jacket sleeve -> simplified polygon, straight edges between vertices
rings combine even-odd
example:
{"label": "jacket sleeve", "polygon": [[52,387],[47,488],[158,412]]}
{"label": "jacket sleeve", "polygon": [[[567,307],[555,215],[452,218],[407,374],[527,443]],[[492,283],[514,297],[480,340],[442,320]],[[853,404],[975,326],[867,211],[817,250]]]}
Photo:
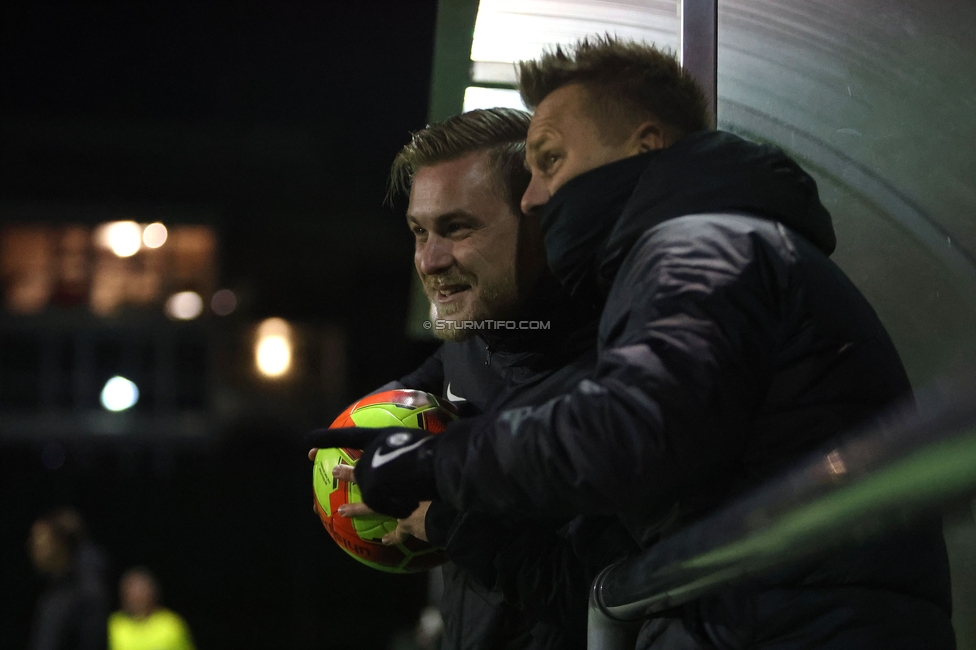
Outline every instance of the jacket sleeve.
{"label": "jacket sleeve", "polygon": [[615,517],[578,517],[561,527],[558,522],[542,520],[517,520],[468,511],[458,516],[447,543],[446,554],[450,559],[489,589],[499,592],[531,622],[543,622],[565,630],[568,638],[584,639],[590,585],[600,571],[614,561],[639,550],[634,540]]}
{"label": "jacket sleeve", "polygon": [[389,390],[402,389],[420,390],[438,395],[442,392],[444,379],[443,372],[442,354],[443,344],[416,369],[398,380],[388,382],[365,395],[364,397]]}
{"label": "jacket sleeve", "polygon": [[444,373],[442,357],[443,349],[443,344],[415,370],[393,383],[399,385],[387,384],[385,389],[400,388],[406,388],[428,392],[439,395],[443,392],[444,378]]}
{"label": "jacket sleeve", "polygon": [[600,319],[602,343],[593,380],[583,380],[572,392],[535,407],[519,408],[452,424],[437,445],[434,460],[438,493],[460,509],[529,516],[573,516],[577,514],[640,512],[672,502],[690,487],[735,464],[743,447],[749,420],[765,393],[779,330],[779,306],[786,282],[783,253],[748,229],[723,228],[722,224],[689,218],[670,222],[644,234],[626,259]]}
{"label": "jacket sleeve", "polygon": [[461,515],[452,507],[441,500],[432,501],[425,516],[425,532],[428,542],[440,548],[446,548],[453,532],[461,520]]}

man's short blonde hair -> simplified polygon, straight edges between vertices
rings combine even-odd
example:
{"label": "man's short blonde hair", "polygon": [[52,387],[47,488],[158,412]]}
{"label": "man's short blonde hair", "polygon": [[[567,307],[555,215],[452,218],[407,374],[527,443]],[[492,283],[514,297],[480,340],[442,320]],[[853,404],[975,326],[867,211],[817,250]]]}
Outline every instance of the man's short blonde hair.
{"label": "man's short blonde hair", "polygon": [[477,109],[456,115],[412,134],[411,140],[399,153],[393,162],[387,197],[389,201],[399,193],[408,194],[415,175],[420,168],[459,158],[478,151],[487,151],[496,189],[517,216],[521,214],[520,203],[530,178],[526,168],[524,144],[531,115],[527,112],[506,108]]}

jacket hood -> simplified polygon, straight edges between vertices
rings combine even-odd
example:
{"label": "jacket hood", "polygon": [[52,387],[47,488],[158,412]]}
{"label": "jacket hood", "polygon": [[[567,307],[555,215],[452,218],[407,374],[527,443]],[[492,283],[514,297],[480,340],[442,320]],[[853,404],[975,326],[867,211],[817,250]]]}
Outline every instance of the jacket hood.
{"label": "jacket hood", "polygon": [[779,148],[753,143],[727,132],[711,131],[688,135],[670,147],[616,161],[581,174],[563,185],[544,207],[541,215],[549,264],[555,275],[573,295],[607,291],[626,255],[643,232],[667,220],[685,215],[736,212],[778,221],[806,238],[828,255],[833,252],[836,242],[830,215],[819,200],[816,182]]}

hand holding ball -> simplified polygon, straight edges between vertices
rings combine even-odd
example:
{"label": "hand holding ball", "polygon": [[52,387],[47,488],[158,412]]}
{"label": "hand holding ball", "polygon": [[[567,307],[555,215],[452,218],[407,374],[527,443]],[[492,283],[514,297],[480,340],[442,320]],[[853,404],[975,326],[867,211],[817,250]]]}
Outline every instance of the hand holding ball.
{"label": "hand holding ball", "polygon": [[[348,483],[333,476],[333,467],[341,464],[354,466],[361,456],[360,450],[342,448],[338,449],[320,449],[315,456],[313,471],[314,505],[325,528],[344,551],[362,563],[382,571],[401,573],[423,571],[443,563],[446,559],[438,549],[416,538],[408,538],[399,544],[388,546],[382,543],[383,536],[397,529],[397,519],[377,514],[345,518],[338,514],[339,505],[362,502],[359,487],[354,483]],[[391,390],[366,397],[347,408],[329,428],[365,427],[369,428],[404,427],[440,433],[456,418],[456,409],[447,401],[421,391],[405,390]]]}

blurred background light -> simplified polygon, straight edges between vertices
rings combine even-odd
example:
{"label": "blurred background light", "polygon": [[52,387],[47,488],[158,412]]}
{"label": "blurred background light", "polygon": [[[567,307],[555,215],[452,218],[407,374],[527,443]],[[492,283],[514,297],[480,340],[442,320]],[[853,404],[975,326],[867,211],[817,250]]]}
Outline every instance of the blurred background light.
{"label": "blurred background light", "polygon": [[474,84],[464,89],[462,111],[500,107],[526,110],[519,94],[514,88],[517,83],[517,61],[535,59],[548,47],[558,44],[567,45],[584,36],[604,33],[654,44],[661,48],[677,51],[680,45],[680,4],[678,0],[480,0],[470,52],[470,81]]}
{"label": "blurred background light", "polygon": [[211,308],[214,313],[220,316],[226,316],[230,314],[236,309],[237,303],[237,297],[230,289],[221,289],[214,293],[211,300]]}
{"label": "blurred background light", "polygon": [[526,109],[517,90],[502,88],[494,88],[470,86],[465,89],[463,104],[463,111],[500,107],[512,108],[522,110]]}
{"label": "blurred background light", "polygon": [[156,222],[146,226],[142,234],[142,240],[146,247],[154,249],[162,246],[166,241],[168,236],[168,232],[166,228],[162,223]]}
{"label": "blurred background light", "polygon": [[105,409],[115,412],[122,411],[132,407],[137,403],[139,396],[139,390],[135,383],[121,376],[115,376],[107,381],[101,393],[101,403]]}
{"label": "blurred background light", "polygon": [[[473,62],[503,62],[507,63],[537,58],[545,46],[570,43],[585,35],[609,33],[620,37],[653,43],[661,47],[676,50],[679,43],[679,0],[480,0],[470,57]],[[508,65],[506,72],[511,75],[509,81],[514,82],[514,69]]]}
{"label": "blurred background light", "polygon": [[169,317],[180,320],[191,320],[200,316],[203,311],[203,301],[200,295],[193,291],[184,291],[172,295],[167,300],[165,304],[165,312]]}
{"label": "blurred background light", "polygon": [[97,240],[100,245],[111,250],[115,255],[121,258],[130,257],[139,251],[142,243],[142,230],[138,223],[131,221],[119,221],[106,224],[98,229]]}
{"label": "blurred background light", "polygon": [[287,374],[291,367],[292,357],[292,339],[291,326],[284,320],[280,318],[268,318],[258,326],[256,341],[254,350],[256,367],[261,374],[270,378],[279,378]]}

